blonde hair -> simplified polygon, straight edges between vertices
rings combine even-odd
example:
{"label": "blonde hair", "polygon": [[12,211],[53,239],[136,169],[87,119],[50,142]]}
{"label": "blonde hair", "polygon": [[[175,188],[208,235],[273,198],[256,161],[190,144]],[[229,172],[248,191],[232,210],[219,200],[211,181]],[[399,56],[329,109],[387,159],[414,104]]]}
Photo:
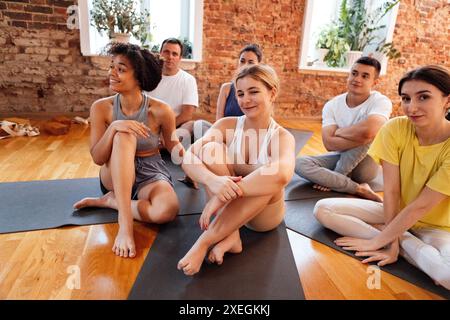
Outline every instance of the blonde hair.
{"label": "blonde hair", "polygon": [[246,77],[250,77],[253,79],[263,83],[265,87],[269,90],[276,89],[276,91],[278,96],[280,86],[280,82],[278,77],[276,73],[273,68],[267,65],[262,64],[255,65],[245,66],[239,70],[237,75],[234,80],[234,86],[237,87],[237,81]]}

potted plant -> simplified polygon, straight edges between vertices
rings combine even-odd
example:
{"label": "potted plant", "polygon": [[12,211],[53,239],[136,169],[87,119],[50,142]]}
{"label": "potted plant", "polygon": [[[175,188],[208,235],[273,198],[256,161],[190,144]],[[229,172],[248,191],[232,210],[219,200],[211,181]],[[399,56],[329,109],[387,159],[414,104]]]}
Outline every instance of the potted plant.
{"label": "potted plant", "polygon": [[316,64],[320,66],[326,63],[330,67],[341,67],[345,65],[345,53],[350,49],[345,39],[341,37],[339,33],[339,29],[337,24],[330,24],[325,26],[319,34],[316,44],[316,47],[318,51],[319,59]]}
{"label": "potted plant", "polygon": [[[345,38],[350,48],[347,59],[347,64],[350,66],[361,56],[364,50],[368,45],[373,44],[375,40],[379,38],[376,33],[377,31],[386,27],[386,25],[380,24],[382,18],[400,2],[400,0],[388,1],[376,9],[372,12],[367,12],[365,5],[365,0],[343,0],[340,7],[339,26],[341,37]],[[383,38],[380,43],[386,41]]]}
{"label": "potted plant", "polygon": [[329,50],[333,40],[332,37],[332,27],[334,27],[330,25],[326,25],[321,31],[318,36],[318,38],[316,44],[316,48],[317,52],[318,60],[314,62],[314,64],[319,66],[323,66],[325,63],[324,59]]}
{"label": "potted plant", "polygon": [[91,23],[100,33],[107,32],[109,38],[117,41],[128,42],[131,35],[139,39],[144,30],[148,29],[150,17],[149,11],[145,10],[139,14],[137,14],[136,2],[133,0],[93,0],[93,8],[90,12],[91,18]]}

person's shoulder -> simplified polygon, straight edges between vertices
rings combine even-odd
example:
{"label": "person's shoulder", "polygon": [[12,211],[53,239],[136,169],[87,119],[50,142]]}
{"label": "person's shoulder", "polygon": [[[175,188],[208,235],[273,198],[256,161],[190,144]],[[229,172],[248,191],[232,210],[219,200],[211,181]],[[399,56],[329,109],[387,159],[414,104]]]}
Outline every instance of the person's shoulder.
{"label": "person's shoulder", "polygon": [[405,116],[398,116],[388,120],[384,125],[384,130],[388,131],[395,135],[397,137],[402,139],[407,137],[409,133],[413,132],[413,126],[410,120]]}
{"label": "person's shoulder", "polygon": [[277,133],[278,132],[280,139],[284,139],[291,140],[292,143],[293,141],[295,145],[295,139],[293,135],[290,131],[278,124],[278,126],[276,129]]}
{"label": "person's shoulder", "polygon": [[228,117],[224,117],[217,120],[213,125],[213,127],[222,129],[226,129],[235,128],[239,117],[235,117],[232,116]]}
{"label": "person's shoulder", "polygon": [[221,85],[220,92],[225,94],[227,97],[231,89],[232,83],[230,82],[226,82]]}
{"label": "person's shoulder", "polygon": [[93,102],[91,109],[93,112],[94,110],[97,111],[106,110],[110,108],[112,108],[115,96],[111,96],[109,97],[101,98]]}
{"label": "person's shoulder", "polygon": [[158,114],[161,115],[168,113],[173,112],[172,108],[165,102],[157,98],[152,97],[147,95],[148,99],[148,110],[154,114]]}
{"label": "person's shoulder", "polygon": [[336,107],[342,105],[345,101],[347,94],[347,92],[335,96],[329,100],[325,103],[324,108],[329,108]]}
{"label": "person's shoulder", "polygon": [[374,100],[375,101],[388,101],[390,104],[391,102],[390,98],[377,91],[373,90],[375,91],[371,91],[370,96],[370,98]]}
{"label": "person's shoulder", "polygon": [[232,83],[233,82],[226,82],[221,85],[221,90],[227,90],[229,91],[231,87]]}
{"label": "person's shoulder", "polygon": [[186,71],[182,69],[179,69],[178,76],[186,80],[193,81],[191,80],[196,81],[195,77],[193,75]]}

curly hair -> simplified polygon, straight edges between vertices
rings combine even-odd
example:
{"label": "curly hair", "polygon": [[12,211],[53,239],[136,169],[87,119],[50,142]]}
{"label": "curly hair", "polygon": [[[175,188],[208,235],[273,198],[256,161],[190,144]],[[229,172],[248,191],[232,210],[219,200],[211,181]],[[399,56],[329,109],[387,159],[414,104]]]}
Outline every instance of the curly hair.
{"label": "curly hair", "polygon": [[158,85],[162,77],[162,61],[146,49],[143,49],[136,45],[128,43],[111,42],[107,47],[107,54],[112,55],[122,55],[126,57],[131,64],[134,71],[134,75],[139,84],[141,90],[148,91],[154,90]]}

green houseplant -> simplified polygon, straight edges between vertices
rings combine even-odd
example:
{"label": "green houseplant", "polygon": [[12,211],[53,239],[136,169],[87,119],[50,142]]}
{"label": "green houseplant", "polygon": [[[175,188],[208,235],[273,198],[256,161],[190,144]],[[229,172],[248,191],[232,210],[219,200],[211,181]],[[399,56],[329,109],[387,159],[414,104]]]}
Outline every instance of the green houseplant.
{"label": "green houseplant", "polygon": [[335,24],[329,24],[322,29],[318,36],[316,47],[319,51],[319,59],[318,63],[319,65],[322,63],[321,59],[330,67],[341,67],[345,65],[345,53],[350,49],[345,39],[340,36],[338,26]]}
{"label": "green houseplant", "polygon": [[136,13],[137,9],[135,0],[93,0],[93,8],[90,12],[91,18],[91,25],[95,27],[100,33],[107,32],[109,38],[113,38],[115,33],[130,34],[137,38],[142,40],[142,35],[148,28],[150,17],[150,13],[146,10],[137,15]]}
{"label": "green houseplant", "polygon": [[[386,25],[380,24],[382,18],[400,2],[400,0],[391,1],[387,1],[382,5],[371,12],[367,12],[365,5],[365,0],[343,0],[340,9],[339,23],[340,35],[347,40],[351,50],[356,51],[363,51],[369,44],[373,44],[375,40],[379,38],[376,34],[376,31],[386,28]],[[385,39],[381,39],[382,43]]]}
{"label": "green houseplant", "polygon": [[[372,44],[378,45],[377,51],[390,57],[398,56],[399,52],[391,45],[385,43],[385,39],[379,39],[377,31],[383,29],[387,26],[381,23],[382,18],[398,4],[401,0],[387,1],[371,12],[368,12],[365,6],[365,0],[343,0],[341,4],[338,25],[339,23],[340,37],[345,38],[350,48],[347,54],[347,63],[350,66],[359,58],[366,47]],[[377,43],[376,40],[382,40]]]}

